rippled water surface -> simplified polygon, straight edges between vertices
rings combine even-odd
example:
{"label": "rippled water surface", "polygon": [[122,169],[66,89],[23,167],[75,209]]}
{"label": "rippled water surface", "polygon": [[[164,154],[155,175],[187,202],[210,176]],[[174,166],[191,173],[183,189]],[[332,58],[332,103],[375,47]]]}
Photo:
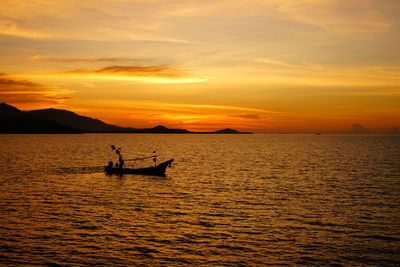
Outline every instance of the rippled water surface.
{"label": "rippled water surface", "polygon": [[[118,266],[135,265],[156,266],[209,265],[213,266],[314,265],[400,265],[400,136],[345,135],[163,135],[85,134],[81,135],[0,135],[0,191],[0,265],[95,265]],[[140,157],[150,155],[154,149],[160,156],[160,161],[175,158],[174,167],[167,169],[166,177],[143,176],[139,175],[107,176],[102,172],[102,166],[115,157],[110,148],[111,143],[122,147],[126,157]]]}

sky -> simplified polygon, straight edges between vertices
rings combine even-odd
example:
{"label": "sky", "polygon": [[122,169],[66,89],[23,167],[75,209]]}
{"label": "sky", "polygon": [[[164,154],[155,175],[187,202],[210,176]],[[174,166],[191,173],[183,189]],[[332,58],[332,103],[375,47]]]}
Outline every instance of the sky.
{"label": "sky", "polygon": [[387,132],[391,128],[400,126],[400,2],[396,0],[180,0],[34,0],[27,1],[0,0],[0,101],[13,105],[23,110],[50,108],[68,109],[82,115],[93,117],[116,125],[140,128],[164,125],[170,128],[182,128],[195,131],[208,131],[229,128],[260,133],[346,132],[358,125],[372,132]]}

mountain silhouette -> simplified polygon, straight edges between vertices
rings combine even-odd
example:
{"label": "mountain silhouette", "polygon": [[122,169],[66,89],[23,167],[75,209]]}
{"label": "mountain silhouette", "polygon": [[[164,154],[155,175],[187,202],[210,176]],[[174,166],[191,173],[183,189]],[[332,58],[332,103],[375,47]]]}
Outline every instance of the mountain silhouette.
{"label": "mountain silhouette", "polygon": [[153,128],[149,128],[139,129],[127,127],[122,127],[105,123],[100,120],[84,116],[79,115],[73,112],[66,110],[52,108],[28,111],[22,111],[12,106],[5,103],[0,103],[0,133],[189,133],[216,133],[220,134],[225,133],[232,134],[243,133],[232,129],[225,129],[214,132],[193,132],[183,129],[170,129],[164,126],[160,125]]}
{"label": "mountain silhouette", "polygon": [[7,118],[20,114],[22,111],[12,106],[5,103],[0,103],[0,118]]}
{"label": "mountain silhouette", "polygon": [[164,126],[160,125],[157,126],[153,128],[137,129],[137,132],[140,133],[191,133],[191,132],[184,129],[170,129]]}
{"label": "mountain silhouette", "polygon": [[219,130],[212,133],[221,134],[249,134],[249,132],[240,132],[234,129],[228,128],[220,130]]}
{"label": "mountain silhouette", "polygon": [[53,121],[58,123],[75,129],[82,132],[127,132],[133,129],[131,128],[125,128],[105,123],[99,120],[88,117],[82,116],[70,111],[50,108],[50,109],[35,110],[26,112],[36,118],[48,120]]}
{"label": "mountain silhouette", "polygon": [[29,134],[34,133],[79,133],[79,131],[71,127],[66,126],[51,120],[41,119],[37,118],[33,116],[27,112],[22,111],[14,107],[4,103],[0,103],[0,133],[25,133]]}

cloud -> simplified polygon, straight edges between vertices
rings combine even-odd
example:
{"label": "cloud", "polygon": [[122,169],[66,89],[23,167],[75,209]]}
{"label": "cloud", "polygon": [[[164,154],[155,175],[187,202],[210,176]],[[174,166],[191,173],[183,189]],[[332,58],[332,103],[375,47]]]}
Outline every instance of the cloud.
{"label": "cloud", "polygon": [[156,104],[166,107],[171,107],[184,110],[188,109],[189,110],[198,110],[202,112],[207,111],[214,111],[210,114],[212,114],[217,110],[227,113],[232,112],[255,112],[264,114],[267,113],[280,113],[278,112],[269,110],[253,108],[237,106],[220,105],[200,104],[184,104],[178,103],[180,104],[174,103],[158,103],[160,104]]}
{"label": "cloud", "polygon": [[5,18],[0,18],[0,34],[13,36],[20,37],[36,39],[48,38],[49,36],[45,33],[38,31],[34,29],[29,29],[26,27],[24,27],[23,23],[17,19]]}
{"label": "cloud", "polygon": [[235,117],[249,119],[259,119],[263,118],[259,115],[261,114],[239,114],[237,115],[232,116]]}
{"label": "cloud", "polygon": [[22,104],[30,106],[38,106],[42,105],[44,106],[61,104],[64,100],[69,99],[66,95],[71,93],[72,91],[66,89],[62,89],[54,87],[45,86],[25,79],[20,79],[0,73],[0,97],[2,102],[14,104]]}
{"label": "cloud", "polygon": [[[209,36],[207,42],[213,42],[209,32],[224,30],[224,40],[228,37],[248,34],[248,28],[241,27],[243,23],[241,19],[250,20],[260,20],[258,25],[268,29],[278,25],[272,23],[277,20],[279,25],[285,22],[294,22],[299,25],[288,24],[279,30],[283,33],[292,29],[296,32],[303,23],[327,32],[342,33],[358,33],[366,36],[376,33],[386,32],[393,28],[392,21],[388,20],[387,14],[396,13],[387,6],[396,6],[396,1],[392,0],[381,1],[365,0],[296,0],[257,0],[235,1],[228,0],[214,1],[209,0],[201,1],[188,0],[184,1],[165,1],[161,0],[147,1],[111,0],[97,1],[53,0],[21,1],[17,3],[11,0],[3,0],[0,12],[0,33],[22,37],[73,40],[115,41],[128,40],[187,44],[198,44],[198,35],[203,34]],[[238,22],[225,29],[219,28],[227,21]]]}
{"label": "cloud", "polygon": [[400,134],[400,128],[398,127],[392,127],[390,128],[388,133],[391,134]]}
{"label": "cloud", "polygon": [[364,134],[368,132],[368,130],[361,124],[352,124],[352,128],[351,133],[356,134]]}
{"label": "cloud", "polygon": [[67,63],[92,63],[113,62],[120,62],[133,61],[137,61],[137,59],[129,58],[117,58],[119,57],[111,58],[106,57],[102,58],[91,58],[81,57],[71,58],[53,57],[49,57],[38,55],[36,55],[29,58],[30,61],[46,62]]}
{"label": "cloud", "polygon": [[114,74],[131,76],[142,76],[163,77],[173,77],[177,78],[182,77],[186,77],[188,76],[185,70],[176,67],[166,66],[161,65],[159,66],[111,66],[100,69],[95,71],[96,73],[109,74]]}
{"label": "cloud", "polygon": [[270,65],[271,65],[275,67],[279,67],[293,69],[305,69],[316,70],[320,70],[323,68],[322,67],[316,64],[311,63],[307,62],[303,62],[300,64],[294,64],[268,58],[258,58],[254,61]]}
{"label": "cloud", "polygon": [[174,43],[186,44],[191,42],[168,34],[159,30],[164,23],[161,21],[165,18],[160,18],[162,7],[169,6],[164,4],[156,5],[144,3],[141,1],[97,1],[55,0],[51,1],[41,0],[30,2],[23,2],[17,3],[11,0],[3,0],[0,12],[0,34],[12,35],[12,36],[36,39],[86,40],[97,41],[140,41]]}
{"label": "cloud", "polygon": [[77,69],[51,73],[30,75],[29,77],[51,78],[53,77],[58,78],[62,78],[62,76],[91,79],[127,80],[138,81],[152,83],[193,83],[202,82],[206,80],[205,78],[197,77],[189,74],[187,69],[171,66],[164,65],[146,66],[124,66],[114,65],[112,66],[105,67],[98,69]]}
{"label": "cloud", "polygon": [[380,2],[376,1],[354,0],[350,1],[344,0],[329,1],[315,0],[311,1],[309,0],[287,1],[284,0],[280,1],[275,1],[279,10],[282,15],[297,21],[310,24],[318,27],[328,32],[344,34],[353,34],[370,35],[376,33],[388,32],[392,26],[390,22],[384,15],[384,11]]}
{"label": "cloud", "polygon": [[[120,125],[140,127],[148,127],[160,124],[170,127],[183,128],[194,130],[205,130],[227,128],[233,128],[254,131],[252,130],[268,127],[271,121],[270,116],[281,112],[238,106],[206,104],[173,103],[169,102],[146,101],[128,100],[122,100],[117,103],[110,100],[101,102],[102,108],[106,109],[104,117],[109,121],[115,124]],[[120,112],[123,110],[124,115],[120,115],[116,116],[113,112]],[[115,109],[116,104],[121,109]]]}

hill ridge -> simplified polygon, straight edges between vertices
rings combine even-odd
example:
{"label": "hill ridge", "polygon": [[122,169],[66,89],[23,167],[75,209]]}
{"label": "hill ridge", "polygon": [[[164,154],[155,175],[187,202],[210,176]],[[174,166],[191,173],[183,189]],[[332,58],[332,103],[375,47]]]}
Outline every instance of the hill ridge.
{"label": "hill ridge", "polygon": [[[236,130],[228,128],[212,132],[194,132],[183,129],[171,129],[162,125],[158,125],[152,128],[148,128],[140,129],[128,127],[122,127],[115,125],[106,123],[98,119],[80,115],[72,111],[61,109],[52,108],[32,110],[30,111],[22,111],[6,103],[0,103],[0,133],[38,132],[39,133],[45,132],[54,133],[52,132],[62,133],[64,128],[65,133],[184,133],[193,134],[197,133],[218,134],[228,134],[249,133],[247,132],[240,132]],[[23,118],[23,121],[21,118],[21,114]],[[26,130],[24,127],[26,124]]]}

